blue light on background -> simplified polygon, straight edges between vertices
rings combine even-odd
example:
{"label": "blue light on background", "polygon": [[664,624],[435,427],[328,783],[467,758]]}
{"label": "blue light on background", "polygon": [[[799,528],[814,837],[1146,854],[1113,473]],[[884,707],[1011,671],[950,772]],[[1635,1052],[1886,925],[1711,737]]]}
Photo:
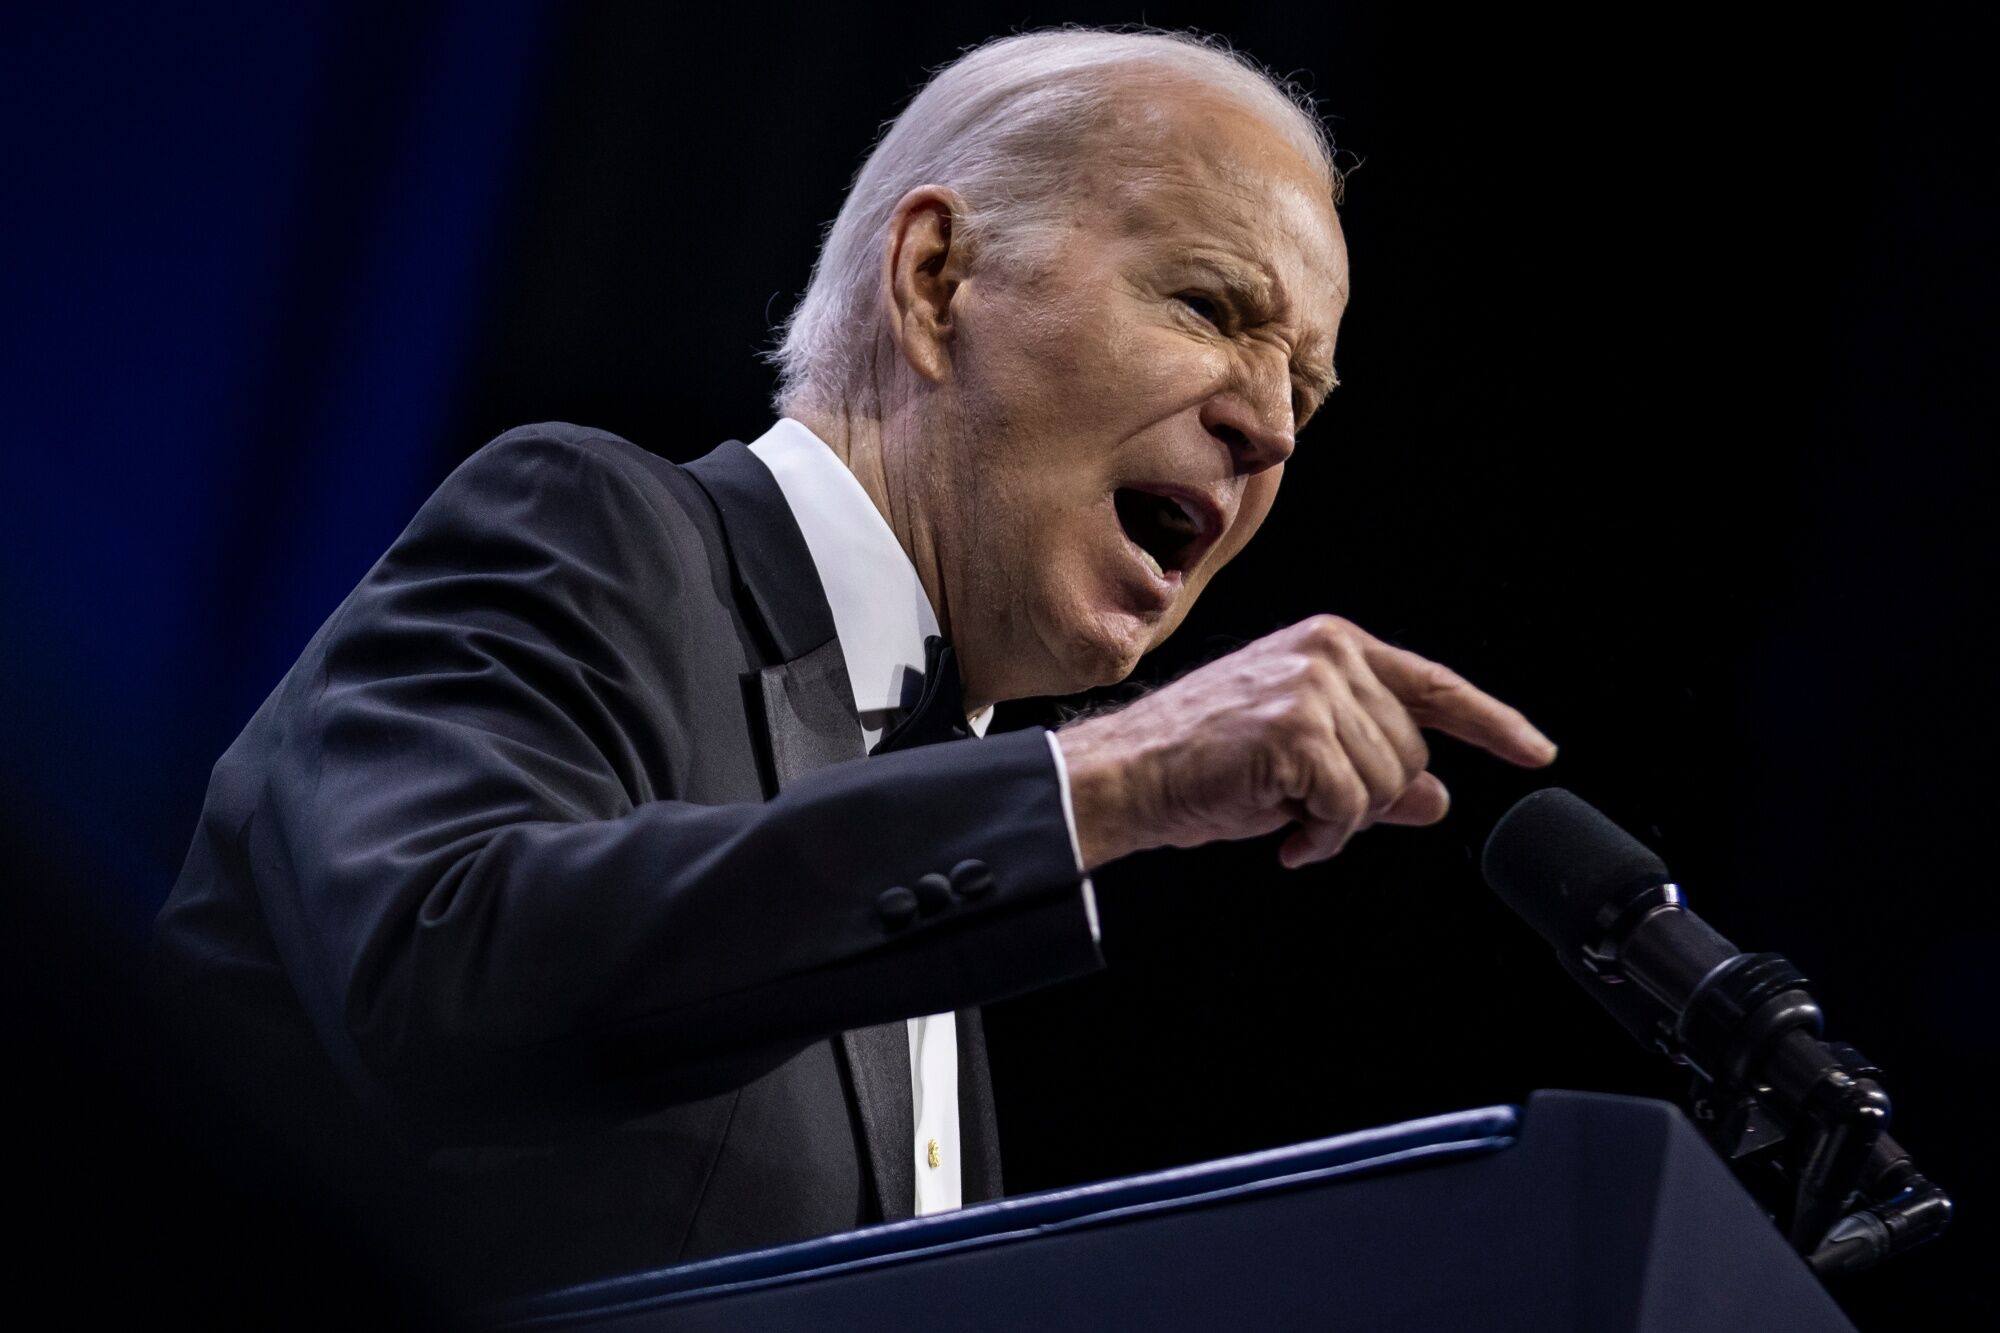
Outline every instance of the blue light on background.
{"label": "blue light on background", "polygon": [[21,6],[7,19],[0,76],[0,161],[7,163],[0,277],[5,312],[6,496],[0,539],[1,712],[7,731],[0,799],[52,862],[72,866],[111,925],[140,934],[179,869],[208,768],[315,628],[392,538],[464,443],[442,438],[482,317],[553,24],[539,0],[490,4]]}

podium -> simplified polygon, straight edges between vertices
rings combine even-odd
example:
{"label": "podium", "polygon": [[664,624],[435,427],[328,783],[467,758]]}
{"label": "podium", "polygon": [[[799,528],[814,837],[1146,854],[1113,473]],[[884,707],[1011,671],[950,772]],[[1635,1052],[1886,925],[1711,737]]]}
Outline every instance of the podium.
{"label": "podium", "polygon": [[541,1329],[933,1328],[1318,1327],[1443,1330],[1844,1330],[1852,1327],[1820,1284],[1678,1110],[1662,1102],[1577,1092],[1539,1092],[1525,1106],[1472,1110],[1109,1182],[1006,1199],[795,1244],[603,1280],[510,1303],[487,1314],[498,1327]]}

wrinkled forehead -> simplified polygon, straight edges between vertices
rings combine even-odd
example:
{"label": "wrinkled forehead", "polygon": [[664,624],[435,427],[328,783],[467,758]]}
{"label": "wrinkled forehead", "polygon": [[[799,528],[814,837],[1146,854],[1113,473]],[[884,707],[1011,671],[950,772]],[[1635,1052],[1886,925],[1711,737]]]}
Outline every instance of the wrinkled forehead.
{"label": "wrinkled forehead", "polygon": [[1332,182],[1267,121],[1238,103],[1205,91],[1161,90],[1131,94],[1101,131],[1098,145],[1107,220],[1117,233],[1140,249],[1171,258],[1186,250],[1219,247],[1272,269],[1293,303],[1337,320],[1349,294],[1346,246],[1334,206]]}

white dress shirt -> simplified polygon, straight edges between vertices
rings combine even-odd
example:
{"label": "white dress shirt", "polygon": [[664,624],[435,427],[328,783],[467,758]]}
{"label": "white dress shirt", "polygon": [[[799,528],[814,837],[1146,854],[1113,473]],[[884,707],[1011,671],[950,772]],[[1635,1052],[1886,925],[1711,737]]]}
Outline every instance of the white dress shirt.
{"label": "white dress shirt", "polygon": [[[905,679],[923,677],[926,637],[940,632],[937,619],[913,563],[860,483],[840,458],[803,423],[784,417],[748,447],[772,472],[802,533],[828,601],[851,684],[866,747],[872,749],[903,707]],[[962,1205],[956,1024],[950,1011],[908,1020],[915,1133],[912,1145],[917,1216]],[[1080,875],[1083,867],[1063,755],[1052,732],[1049,736],[1064,815]],[[1093,888],[1086,876],[1081,887],[1093,941],[1099,937]],[[966,719],[976,735],[984,735],[994,712],[989,705]]]}

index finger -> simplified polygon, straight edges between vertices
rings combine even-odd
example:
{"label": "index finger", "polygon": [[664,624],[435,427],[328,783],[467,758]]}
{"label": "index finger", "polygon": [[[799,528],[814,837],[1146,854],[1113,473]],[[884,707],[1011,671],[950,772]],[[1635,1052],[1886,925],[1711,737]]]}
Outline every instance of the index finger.
{"label": "index finger", "polygon": [[1363,642],[1363,656],[1379,681],[1399,699],[1417,723],[1475,745],[1522,767],[1543,767],[1555,758],[1556,746],[1517,710],[1472,685],[1452,670],[1416,654],[1365,635]]}

